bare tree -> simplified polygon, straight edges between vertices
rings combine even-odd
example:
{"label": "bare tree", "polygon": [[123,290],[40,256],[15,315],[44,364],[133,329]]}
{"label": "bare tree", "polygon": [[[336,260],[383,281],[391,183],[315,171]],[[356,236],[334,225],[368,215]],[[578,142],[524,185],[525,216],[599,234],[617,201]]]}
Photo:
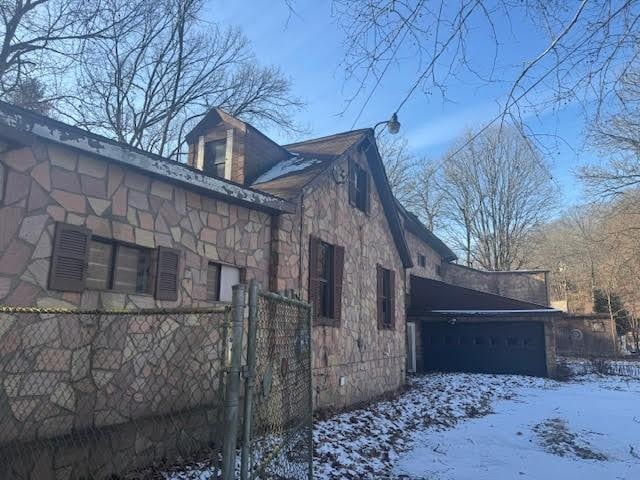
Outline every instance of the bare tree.
{"label": "bare tree", "polygon": [[104,22],[106,10],[101,0],[0,0],[0,95],[4,96],[24,86],[29,79],[42,78],[42,74],[60,74],[68,59],[78,53],[86,40],[104,36],[111,25]]}
{"label": "bare tree", "polygon": [[418,161],[415,157],[409,150],[408,142],[406,138],[383,134],[378,137],[377,141],[378,149],[384,164],[388,181],[396,199],[407,209],[412,210],[415,204],[415,198],[416,182],[415,173]]}
{"label": "bare tree", "polygon": [[640,184],[640,70],[636,69],[625,74],[616,93],[616,99],[606,113],[595,119],[590,136],[593,143],[606,158],[602,163],[585,167],[580,170],[579,176],[591,192],[597,195],[604,196],[621,193]]}
{"label": "bare tree", "polygon": [[531,231],[547,220],[554,210],[558,200],[558,188],[553,182],[547,167],[539,153],[516,131],[495,129],[475,138],[471,133],[459,141],[466,146],[455,155],[445,157],[443,164],[442,184],[450,220],[454,226],[454,237],[463,248],[467,257],[467,261],[488,270],[508,270],[522,267],[527,257],[527,242]]}
{"label": "bare tree", "polygon": [[302,104],[291,95],[290,83],[276,67],[258,67],[246,39],[237,28],[225,28],[199,20],[204,0],[170,0],[160,3],[149,0],[144,1],[134,22],[119,22],[120,12],[129,8],[126,0],[107,0],[112,16],[104,21],[110,26],[107,36],[92,41],[84,51],[77,77],[77,93],[65,107],[64,113],[82,126],[101,131],[135,147],[174,158],[179,158],[184,136],[202,115],[213,106],[221,107],[233,115],[260,123],[271,123],[287,128],[293,127],[291,113]]}
{"label": "bare tree", "polygon": [[[525,115],[561,108],[569,102],[580,101],[588,110],[605,104],[623,76],[636,61],[640,40],[640,0],[567,1],[562,0],[462,0],[454,3],[444,0],[333,0],[337,23],[345,34],[346,53],[342,63],[347,79],[355,83],[356,89],[347,106],[359,99],[363,99],[362,111],[391,66],[409,60],[417,73],[407,78],[406,91],[399,101],[396,110],[400,110],[417,92],[436,93],[447,99],[450,85],[457,80],[471,77],[482,83],[494,83],[505,88],[497,113],[484,127],[497,122],[502,125],[506,118],[523,133],[532,134],[525,121]],[[521,68],[502,62],[502,46],[528,40],[519,33],[535,31],[544,41],[537,53],[523,60]],[[489,52],[483,55],[471,55],[470,46],[480,40],[488,44]]]}

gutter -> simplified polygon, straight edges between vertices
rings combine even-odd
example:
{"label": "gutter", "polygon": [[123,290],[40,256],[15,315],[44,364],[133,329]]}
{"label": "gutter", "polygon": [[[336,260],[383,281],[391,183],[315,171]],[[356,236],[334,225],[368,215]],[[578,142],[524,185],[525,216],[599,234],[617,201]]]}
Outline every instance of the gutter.
{"label": "gutter", "polygon": [[159,177],[166,181],[179,184],[189,189],[247,207],[272,213],[293,213],[296,207],[287,200],[225,180],[208,176],[197,170],[183,164],[161,156],[153,154],[41,115],[23,109],[4,102],[0,102],[0,136],[26,141],[33,136],[84,153],[128,166],[155,177]]}

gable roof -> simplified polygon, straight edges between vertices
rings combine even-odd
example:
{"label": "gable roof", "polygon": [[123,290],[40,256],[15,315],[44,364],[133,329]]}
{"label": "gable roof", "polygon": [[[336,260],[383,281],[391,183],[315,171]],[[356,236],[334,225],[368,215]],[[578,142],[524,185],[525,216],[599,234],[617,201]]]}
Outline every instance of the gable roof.
{"label": "gable roof", "polygon": [[291,199],[297,197],[305,186],[326,170],[338,159],[349,150],[359,143],[366,136],[368,129],[345,132],[283,146],[289,153],[288,157],[275,165],[256,179],[251,186],[286,199]]}
{"label": "gable roof", "polygon": [[185,140],[189,143],[194,143],[197,136],[199,136],[201,131],[205,130],[213,125],[223,122],[240,130],[250,131],[258,135],[282,151],[284,156],[288,153],[285,148],[278,144],[258,129],[249,123],[234,117],[218,107],[214,107],[209,110],[190,132],[185,135]]}
{"label": "gable roof", "polygon": [[404,236],[403,228],[376,143],[373,129],[360,129],[287,145],[284,147],[291,153],[290,157],[280,162],[257,178],[252,187],[289,199],[297,197],[308,184],[322,174],[326,173],[336,161],[355,149],[359,149],[365,153],[395,244],[406,269],[413,265],[410,252]]}
{"label": "gable roof", "polygon": [[226,201],[273,213],[280,212],[294,212],[294,206],[285,200],[269,193],[249,188],[227,180],[209,176],[196,169],[175,161],[64,123],[22,108],[0,101],[0,136],[10,140],[28,144],[37,138],[110,161],[120,163],[154,177],[159,177],[168,182],[179,184],[185,188],[197,191],[205,195],[222,199]]}
{"label": "gable roof", "polygon": [[457,255],[440,239],[421,222],[416,215],[410,212],[396,199],[396,204],[399,211],[404,220],[404,225],[407,230],[414,235],[422,240],[441,256],[444,261],[449,262],[457,260]]}

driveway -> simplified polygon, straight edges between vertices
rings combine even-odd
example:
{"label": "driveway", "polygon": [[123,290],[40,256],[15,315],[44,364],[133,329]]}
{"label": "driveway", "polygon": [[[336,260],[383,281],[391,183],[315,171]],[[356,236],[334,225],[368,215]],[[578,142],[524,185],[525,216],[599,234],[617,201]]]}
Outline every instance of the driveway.
{"label": "driveway", "polygon": [[315,477],[325,479],[384,478],[450,480],[550,479],[555,478],[587,480],[640,478],[640,380],[590,375],[566,382],[516,376],[437,374],[417,378],[409,391],[392,401],[379,402],[367,408],[339,415],[317,424],[315,430],[316,452]]}

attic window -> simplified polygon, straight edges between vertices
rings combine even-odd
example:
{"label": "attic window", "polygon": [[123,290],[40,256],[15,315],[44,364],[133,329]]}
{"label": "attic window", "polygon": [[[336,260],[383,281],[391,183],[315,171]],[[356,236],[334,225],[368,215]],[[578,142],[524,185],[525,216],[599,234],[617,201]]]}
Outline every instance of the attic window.
{"label": "attic window", "polygon": [[226,139],[222,139],[220,140],[210,141],[205,143],[204,152],[204,158],[203,171],[209,175],[221,178],[225,177],[226,145]]}

